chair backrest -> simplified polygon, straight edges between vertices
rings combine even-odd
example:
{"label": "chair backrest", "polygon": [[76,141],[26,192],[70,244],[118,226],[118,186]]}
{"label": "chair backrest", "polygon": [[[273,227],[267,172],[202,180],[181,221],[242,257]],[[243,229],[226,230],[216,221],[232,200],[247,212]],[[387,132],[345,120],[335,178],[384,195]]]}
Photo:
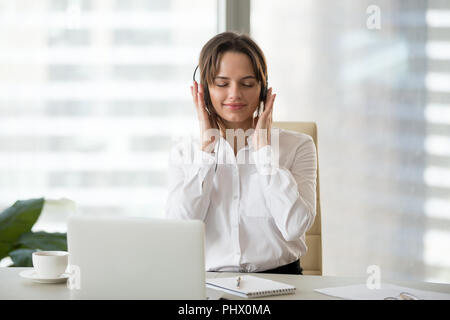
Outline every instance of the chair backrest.
{"label": "chair backrest", "polygon": [[301,257],[301,265],[303,269],[303,274],[308,275],[322,275],[322,248],[321,215],[319,177],[318,150],[317,125],[313,122],[273,122],[273,127],[304,133],[310,135],[315,143],[317,155],[317,174],[316,193],[317,197],[315,221],[311,228],[306,232],[306,242],[308,249],[307,255]]}

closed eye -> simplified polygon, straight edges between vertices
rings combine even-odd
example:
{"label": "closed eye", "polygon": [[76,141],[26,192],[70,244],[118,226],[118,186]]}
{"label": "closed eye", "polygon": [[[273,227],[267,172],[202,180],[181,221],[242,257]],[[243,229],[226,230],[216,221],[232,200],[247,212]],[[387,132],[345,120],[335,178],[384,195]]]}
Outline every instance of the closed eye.
{"label": "closed eye", "polygon": [[[225,87],[229,84],[216,84],[216,86],[221,87]],[[248,87],[252,87],[255,85],[253,84],[242,84],[243,86]]]}

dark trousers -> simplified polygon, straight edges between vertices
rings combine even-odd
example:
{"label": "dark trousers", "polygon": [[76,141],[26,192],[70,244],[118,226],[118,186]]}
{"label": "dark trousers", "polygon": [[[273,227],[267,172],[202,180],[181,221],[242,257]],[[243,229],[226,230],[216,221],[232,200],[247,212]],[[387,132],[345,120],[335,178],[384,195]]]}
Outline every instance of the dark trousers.
{"label": "dark trousers", "polygon": [[286,274],[291,274],[302,275],[303,270],[300,265],[300,259],[289,264],[275,268],[275,269],[266,270],[258,273],[267,273]]}

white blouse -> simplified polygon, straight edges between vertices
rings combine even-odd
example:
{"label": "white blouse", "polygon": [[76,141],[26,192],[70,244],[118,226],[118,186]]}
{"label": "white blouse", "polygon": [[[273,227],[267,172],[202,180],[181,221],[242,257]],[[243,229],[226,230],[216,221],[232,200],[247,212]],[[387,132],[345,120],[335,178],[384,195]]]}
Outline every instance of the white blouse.
{"label": "white blouse", "polygon": [[313,140],[309,135],[272,127],[271,134],[272,145],[266,146],[255,152],[251,138],[247,138],[248,145],[240,149],[235,157],[233,148],[222,136],[213,153],[207,153],[200,150],[198,141],[187,141],[179,143],[173,148],[170,156],[169,177],[169,194],[166,206],[166,217],[181,219],[199,219],[205,223],[205,255],[206,271],[256,272],[274,268],[294,262],[306,253],[305,233],[313,224],[316,212],[316,181],[317,167],[316,150]]}

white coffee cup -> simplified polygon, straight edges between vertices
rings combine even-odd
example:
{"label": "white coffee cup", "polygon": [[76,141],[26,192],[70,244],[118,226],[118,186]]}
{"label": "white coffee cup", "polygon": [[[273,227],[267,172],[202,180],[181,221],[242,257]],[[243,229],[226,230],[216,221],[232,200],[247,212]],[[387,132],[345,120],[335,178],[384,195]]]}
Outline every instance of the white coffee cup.
{"label": "white coffee cup", "polygon": [[68,265],[68,252],[64,251],[37,251],[32,254],[32,258],[33,266],[35,270],[40,277],[47,278],[57,278],[65,272]]}

